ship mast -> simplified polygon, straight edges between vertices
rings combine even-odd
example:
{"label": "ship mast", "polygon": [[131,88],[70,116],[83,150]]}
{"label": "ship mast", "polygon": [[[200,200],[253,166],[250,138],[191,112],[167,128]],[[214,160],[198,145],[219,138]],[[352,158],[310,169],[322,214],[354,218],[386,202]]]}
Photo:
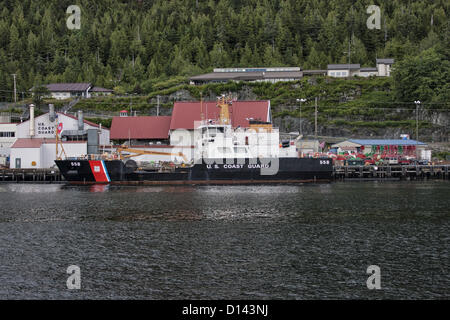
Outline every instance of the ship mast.
{"label": "ship mast", "polygon": [[200,97],[201,113],[201,123],[204,124],[205,116],[203,112],[203,107],[202,103],[203,101],[202,97],[202,93],[200,93]]}
{"label": "ship mast", "polygon": [[[56,160],[62,160],[62,155],[64,152],[64,155],[67,159],[67,155],[65,151],[61,140],[59,136],[59,131],[60,131],[58,118],[56,118],[55,127],[55,137],[56,155]],[[61,148],[61,152],[59,152],[59,145]]]}
{"label": "ship mast", "polygon": [[232,104],[231,99],[227,99],[224,94],[222,96],[218,98],[217,107],[219,107],[220,108],[219,123],[227,125],[231,124],[229,106]]}

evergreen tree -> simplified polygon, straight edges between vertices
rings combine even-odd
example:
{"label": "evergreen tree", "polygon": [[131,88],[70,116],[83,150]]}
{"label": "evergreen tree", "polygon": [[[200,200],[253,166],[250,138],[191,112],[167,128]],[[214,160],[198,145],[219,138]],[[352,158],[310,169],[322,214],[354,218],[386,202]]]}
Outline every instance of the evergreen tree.
{"label": "evergreen tree", "polygon": [[105,0],[101,1],[80,0],[76,3],[82,8],[81,30],[69,30],[66,25],[67,2],[55,0],[38,1],[26,0],[7,0],[0,8],[0,48],[6,61],[0,68],[1,74],[5,78],[0,89],[11,90],[11,73],[21,74],[20,85],[27,91],[35,82],[60,79],[67,81],[96,81],[109,88],[116,86],[133,89],[138,85],[143,90],[151,87],[150,81],[180,75],[187,76],[209,71],[215,67],[256,66],[300,66],[304,68],[325,68],[328,63],[348,63],[348,39],[353,39],[351,45],[351,62],[374,67],[376,57],[392,57],[398,61],[433,48],[437,54],[450,59],[450,31],[447,2],[441,0],[432,2],[416,1],[378,1],[381,11],[381,30],[369,30],[366,26],[368,2],[364,0],[273,0],[268,1],[242,0],[218,0],[198,1],[195,6],[191,1],[179,0],[167,1],[161,0],[134,2]]}

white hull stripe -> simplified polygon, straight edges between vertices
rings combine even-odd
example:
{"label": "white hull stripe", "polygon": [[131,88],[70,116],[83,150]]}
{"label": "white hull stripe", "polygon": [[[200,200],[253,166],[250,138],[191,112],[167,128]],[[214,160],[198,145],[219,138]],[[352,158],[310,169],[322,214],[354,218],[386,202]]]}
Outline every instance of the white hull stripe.
{"label": "white hull stripe", "polygon": [[109,183],[111,181],[110,177],[106,168],[106,166],[104,160],[101,161],[103,169]]}

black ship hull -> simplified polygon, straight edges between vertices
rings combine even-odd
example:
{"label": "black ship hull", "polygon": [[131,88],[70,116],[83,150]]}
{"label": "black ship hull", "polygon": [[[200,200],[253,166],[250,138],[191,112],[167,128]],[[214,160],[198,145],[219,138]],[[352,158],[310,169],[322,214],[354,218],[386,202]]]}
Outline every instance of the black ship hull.
{"label": "black ship hull", "polygon": [[330,181],[332,177],[332,160],[328,158],[324,159],[310,158],[278,158],[274,159],[260,159],[252,161],[248,159],[207,159],[202,162],[191,167],[178,167],[164,172],[153,170],[144,170],[127,166],[120,160],[56,160],[55,162],[67,182],[75,184],[96,184],[100,183],[111,184],[146,184],[153,185],[176,184],[227,184],[290,183],[309,182]]}

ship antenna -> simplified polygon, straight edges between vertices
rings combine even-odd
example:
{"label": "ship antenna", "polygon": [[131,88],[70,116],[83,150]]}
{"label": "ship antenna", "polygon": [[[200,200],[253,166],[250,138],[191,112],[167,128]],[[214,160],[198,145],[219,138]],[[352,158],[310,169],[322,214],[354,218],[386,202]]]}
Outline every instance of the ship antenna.
{"label": "ship antenna", "polygon": [[230,108],[229,110],[230,104],[229,99],[223,95],[222,96],[218,98],[217,108],[218,106],[220,109],[219,122],[222,124],[226,124],[226,125],[230,124]]}

